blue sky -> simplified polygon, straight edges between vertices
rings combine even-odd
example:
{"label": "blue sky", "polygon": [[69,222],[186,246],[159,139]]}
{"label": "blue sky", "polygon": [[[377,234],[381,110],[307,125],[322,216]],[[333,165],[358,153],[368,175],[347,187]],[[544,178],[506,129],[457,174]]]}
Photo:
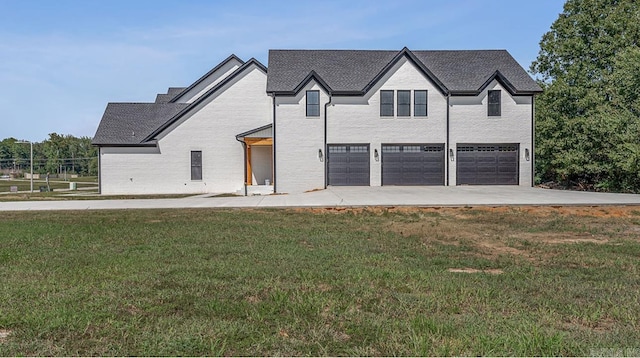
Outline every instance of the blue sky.
{"label": "blue sky", "polygon": [[157,94],[172,86],[187,86],[232,53],[245,60],[254,57],[267,66],[268,49],[376,49],[399,50],[406,46],[413,50],[449,49],[507,49],[525,69],[536,59],[541,38],[562,11],[564,0],[541,0],[536,2],[516,0],[460,0],[438,1],[427,0],[377,1],[347,0],[282,1],[118,0],[54,0],[0,0],[0,140],[9,137],[42,142],[51,132],[93,137],[107,102],[152,102]]}

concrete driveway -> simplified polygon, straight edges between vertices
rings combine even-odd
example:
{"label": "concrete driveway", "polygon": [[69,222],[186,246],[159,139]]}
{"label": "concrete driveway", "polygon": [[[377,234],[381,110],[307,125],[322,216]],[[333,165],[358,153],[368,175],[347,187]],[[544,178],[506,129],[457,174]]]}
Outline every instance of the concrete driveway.
{"label": "concrete driveway", "polygon": [[600,193],[555,190],[513,186],[398,187],[337,187],[306,193],[243,197],[214,197],[210,195],[201,195],[184,198],[172,199],[99,200],[35,201],[9,202],[0,202],[0,211],[53,210],[145,209],[156,208],[249,208],[280,207],[351,207],[374,206],[473,206],[536,205],[557,205],[561,206],[578,205],[588,206],[607,205],[640,205],[640,194],[622,194]]}

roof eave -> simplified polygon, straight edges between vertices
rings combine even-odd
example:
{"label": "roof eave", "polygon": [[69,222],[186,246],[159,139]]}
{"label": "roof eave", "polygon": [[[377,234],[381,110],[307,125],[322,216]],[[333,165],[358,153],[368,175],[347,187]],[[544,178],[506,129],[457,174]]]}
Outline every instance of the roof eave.
{"label": "roof eave", "polygon": [[99,147],[157,147],[157,141],[153,140],[154,141],[150,141],[139,143],[93,143],[92,141],[92,146]]}
{"label": "roof eave", "polygon": [[251,130],[236,135],[236,139],[238,140],[247,136],[261,131],[269,128],[273,126],[272,122],[268,124]]}
{"label": "roof eave", "polygon": [[[450,92],[451,97],[452,96],[477,96],[482,93],[482,90],[454,90]],[[513,91],[515,92],[507,91],[513,96],[526,96],[538,94],[544,92],[541,90],[519,90],[517,91]]]}

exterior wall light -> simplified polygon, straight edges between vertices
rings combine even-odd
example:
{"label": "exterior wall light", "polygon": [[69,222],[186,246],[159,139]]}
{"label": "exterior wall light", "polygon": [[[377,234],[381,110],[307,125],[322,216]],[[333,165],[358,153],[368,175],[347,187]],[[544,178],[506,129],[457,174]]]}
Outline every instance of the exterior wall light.
{"label": "exterior wall light", "polygon": [[525,148],[525,154],[524,152],[525,158],[526,161],[530,161],[530,153],[528,148]]}
{"label": "exterior wall light", "polygon": [[453,162],[455,158],[454,156],[454,152],[452,148],[449,149],[449,153],[450,161],[452,161]]}
{"label": "exterior wall light", "polygon": [[321,162],[323,161],[323,154],[322,149],[319,149],[318,152],[318,157]]}
{"label": "exterior wall light", "polygon": [[379,161],[379,154],[377,149],[374,149],[374,155],[375,161]]}

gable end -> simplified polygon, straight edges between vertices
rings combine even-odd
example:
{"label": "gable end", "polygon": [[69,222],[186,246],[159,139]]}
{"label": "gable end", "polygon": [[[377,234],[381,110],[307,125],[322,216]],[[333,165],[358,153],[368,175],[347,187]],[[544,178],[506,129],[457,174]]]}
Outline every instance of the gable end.
{"label": "gable end", "polygon": [[259,69],[265,73],[267,73],[267,67],[254,58],[252,58],[246,62],[223,80],[210,89],[174,116],[169,120],[159,127],[145,138],[144,141],[149,141],[155,138],[186,114],[196,107],[206,99],[229,83],[250,67],[255,65]]}

